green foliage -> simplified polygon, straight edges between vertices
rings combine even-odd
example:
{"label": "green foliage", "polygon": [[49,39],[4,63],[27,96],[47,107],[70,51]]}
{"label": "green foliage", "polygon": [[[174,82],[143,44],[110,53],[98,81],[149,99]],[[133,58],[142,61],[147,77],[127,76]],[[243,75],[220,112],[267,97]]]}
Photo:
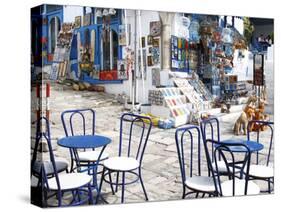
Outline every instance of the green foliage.
{"label": "green foliage", "polygon": [[250,21],[249,17],[245,17],[243,18],[244,24],[244,36],[247,42],[248,45],[251,41],[251,38],[254,30],[254,26],[253,25]]}

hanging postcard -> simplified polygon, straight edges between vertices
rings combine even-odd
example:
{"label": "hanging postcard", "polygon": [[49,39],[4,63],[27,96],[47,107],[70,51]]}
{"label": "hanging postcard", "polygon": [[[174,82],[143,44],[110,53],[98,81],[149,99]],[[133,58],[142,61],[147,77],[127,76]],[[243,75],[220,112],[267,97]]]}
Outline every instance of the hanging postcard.
{"label": "hanging postcard", "polygon": [[[127,42],[129,46],[130,42],[130,24],[125,25],[124,23],[123,25],[119,25],[118,40],[118,44],[121,46],[127,45]],[[127,29],[126,31],[126,27],[127,25]],[[127,36],[126,34],[127,31]]]}
{"label": "hanging postcard", "polygon": [[118,79],[122,79],[124,80],[128,79],[128,74],[126,70],[127,70],[126,64],[125,60],[118,60]]}
{"label": "hanging postcard", "polygon": [[151,73],[152,71],[152,85],[156,86],[160,86],[160,69],[158,68],[152,68]]}
{"label": "hanging postcard", "polygon": [[161,30],[161,22],[159,21],[153,21],[155,22],[150,22],[150,35],[154,37],[155,36],[160,36]]}
{"label": "hanging postcard", "polygon": [[89,13],[83,16],[83,26],[87,26],[91,25],[91,13]]}
{"label": "hanging postcard", "polygon": [[81,16],[77,16],[75,17],[74,28],[80,28],[81,26]]}
{"label": "hanging postcard", "polygon": [[160,52],[159,48],[155,47],[153,47],[152,50],[151,55],[152,53],[152,56],[153,64],[156,65],[160,64]]}

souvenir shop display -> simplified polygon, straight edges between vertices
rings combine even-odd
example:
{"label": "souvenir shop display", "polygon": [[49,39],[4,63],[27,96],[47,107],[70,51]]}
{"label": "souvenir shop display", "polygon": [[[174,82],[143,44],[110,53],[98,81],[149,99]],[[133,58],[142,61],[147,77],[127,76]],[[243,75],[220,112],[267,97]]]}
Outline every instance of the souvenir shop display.
{"label": "souvenir shop display", "polygon": [[189,29],[189,41],[192,42],[198,43],[200,38],[199,31],[200,26],[198,20],[193,18],[190,24]]}
{"label": "souvenir shop display", "polygon": [[125,60],[119,60],[117,61],[118,65],[117,63],[118,69],[118,79],[128,79],[128,74],[126,70],[127,70],[126,65],[126,64]]}
{"label": "souvenir shop display", "polygon": [[188,42],[187,40],[183,38],[179,38],[175,36],[171,36],[171,64],[172,70],[177,71],[183,71],[188,72]]}
{"label": "souvenir shop display", "polygon": [[152,21],[154,22],[150,22],[150,35],[154,37],[156,36],[160,36],[161,30],[161,22],[159,21]]}
{"label": "souvenir shop display", "polygon": [[212,96],[208,90],[202,82],[198,79],[189,79],[191,80],[176,78],[173,80],[175,85],[179,88],[182,94],[186,96],[188,100],[191,104],[193,109],[197,111],[202,110],[206,110],[211,108],[211,103],[213,100]]}
{"label": "souvenir shop display", "polygon": [[151,49],[151,53],[153,65],[159,65],[160,63],[160,51],[159,47],[152,47]]}
{"label": "souvenir shop display", "polygon": [[160,68],[152,68],[151,72],[152,74],[152,85],[156,86],[160,86]]}
{"label": "souvenir shop display", "polygon": [[92,15],[93,14],[89,13],[83,16],[83,26],[87,26],[91,25],[91,19]]}
{"label": "souvenir shop display", "polygon": [[169,118],[174,120],[174,127],[176,127],[185,124],[189,121],[190,116],[190,112],[188,106],[186,98],[182,93],[181,95],[180,89],[173,87],[166,87],[164,88],[158,88],[155,90],[150,90],[149,93],[149,101],[152,106],[151,107],[151,113],[155,116],[165,119]]}
{"label": "souvenir shop display", "polygon": [[73,36],[73,29],[74,25],[71,23],[63,23],[60,31],[58,35],[56,46],[54,52],[53,60],[52,64],[51,69],[50,79],[55,80],[65,78],[67,73],[69,72],[70,66],[70,61],[69,63],[70,57],[70,48]]}
{"label": "souvenir shop display", "polygon": [[75,17],[74,28],[80,28],[81,26],[81,16],[77,16]]}
{"label": "souvenir shop display", "polygon": [[[130,36],[130,32],[131,28],[130,27],[131,25],[129,24],[125,25],[124,23],[123,25],[119,25],[118,30],[118,45],[123,46],[127,45],[127,41],[129,45],[130,42],[129,40]],[[128,34],[126,37],[126,33]],[[126,28],[127,26],[127,30]]]}

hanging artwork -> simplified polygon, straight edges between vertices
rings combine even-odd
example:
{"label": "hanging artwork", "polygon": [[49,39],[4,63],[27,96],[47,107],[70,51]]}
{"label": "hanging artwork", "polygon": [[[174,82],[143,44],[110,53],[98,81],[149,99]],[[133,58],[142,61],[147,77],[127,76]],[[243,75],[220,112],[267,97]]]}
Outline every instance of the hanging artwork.
{"label": "hanging artwork", "polygon": [[158,47],[152,47],[151,51],[152,57],[152,59],[153,65],[157,65],[160,64],[160,51]]}
{"label": "hanging artwork", "polygon": [[118,60],[118,79],[124,79],[122,80],[127,79],[128,79],[128,74],[126,70],[127,70],[126,64],[125,60]]}
{"label": "hanging artwork", "polygon": [[152,71],[152,85],[156,86],[160,86],[160,69],[158,68],[152,68],[151,73]]}
{"label": "hanging artwork", "polygon": [[171,39],[171,61],[172,69],[178,71],[188,71],[188,42],[187,40],[183,38],[179,38],[175,36],[172,36]]}
{"label": "hanging artwork", "polygon": [[74,28],[80,28],[81,26],[81,16],[77,16],[75,17]]}
{"label": "hanging artwork", "polygon": [[[119,25],[118,38],[118,44],[122,46],[127,45],[127,43],[130,44],[130,24],[125,25],[124,23],[123,25]],[[128,35],[126,37],[126,25],[127,27],[127,31]],[[128,42],[127,40],[128,38]]]}
{"label": "hanging artwork", "polygon": [[147,38],[147,45],[152,45],[153,41],[153,37],[150,35],[148,35]]}
{"label": "hanging artwork", "polygon": [[148,66],[153,66],[153,63],[152,56],[147,56],[147,62]]}
{"label": "hanging artwork", "polygon": [[158,38],[154,38],[153,41],[152,45],[154,46],[152,47],[159,47],[160,43],[160,39]]}
{"label": "hanging artwork", "polygon": [[153,21],[155,22],[150,22],[150,35],[154,37],[155,36],[160,36],[161,30],[161,22],[159,21]]}
{"label": "hanging artwork", "polygon": [[142,47],[143,49],[146,45],[145,44],[145,37],[142,37],[141,40]]}
{"label": "hanging artwork", "polygon": [[87,26],[91,25],[91,13],[89,13],[83,16],[83,26]]}
{"label": "hanging artwork", "polygon": [[254,69],[253,84],[259,86],[263,86],[264,84],[264,56],[261,54],[255,54],[254,57]]}

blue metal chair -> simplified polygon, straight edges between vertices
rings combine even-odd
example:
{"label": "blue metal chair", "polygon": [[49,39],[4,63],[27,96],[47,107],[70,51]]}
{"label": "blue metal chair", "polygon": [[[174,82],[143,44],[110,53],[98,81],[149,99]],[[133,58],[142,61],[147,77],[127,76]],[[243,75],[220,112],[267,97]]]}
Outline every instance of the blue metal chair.
{"label": "blue metal chair", "polygon": [[[273,161],[271,160],[272,152],[271,154],[273,143],[273,136],[274,130],[273,128],[274,122],[265,121],[253,120],[248,123],[247,134],[247,139],[251,141],[251,134],[256,134],[256,138],[255,139],[253,139],[259,143],[263,142],[264,146],[268,145],[268,148],[267,153],[263,154],[256,152],[256,164],[252,164],[250,165],[249,176],[251,180],[264,180],[268,182],[268,189],[266,192],[272,193],[270,192],[274,189],[270,187],[272,183],[273,186],[274,182],[274,173],[273,164],[269,164]],[[261,128],[266,128],[265,131],[270,130],[270,136],[266,138],[268,140],[262,142],[263,139],[260,138],[261,130]],[[258,130],[255,132],[251,133],[249,129],[253,124],[259,125],[258,126]],[[262,160],[264,162],[261,162],[261,158]]]}
{"label": "blue metal chair", "polygon": [[[200,127],[203,139],[206,155],[209,155],[211,163],[209,164],[213,167],[209,167],[209,175],[211,174],[210,171],[212,169],[221,173],[219,174],[228,174],[227,167],[226,167],[224,162],[220,160],[218,162],[218,169],[215,169],[214,152],[214,142],[207,142],[205,141],[210,140],[218,142],[222,142],[220,138],[220,129],[219,120],[215,117],[214,116],[207,119],[203,119],[200,123]],[[242,169],[237,166],[234,172],[241,175],[243,171]]]}
{"label": "blue metal chair", "polygon": [[[146,201],[148,201],[147,195],[142,178],[141,171],[142,162],[147,143],[150,133],[152,126],[152,122],[150,118],[145,116],[137,115],[129,113],[125,113],[121,116],[120,125],[119,152],[117,157],[111,157],[104,162],[104,168],[102,174],[100,185],[100,192],[101,190],[103,181],[111,185],[112,192],[114,184],[116,186],[115,193],[118,189],[118,185],[122,187],[121,199],[121,203],[124,203],[124,198],[125,186],[137,182],[139,179],[145,196]],[[130,182],[126,181],[126,175],[136,176],[136,178]],[[112,174],[116,174],[116,182],[112,180]],[[122,178],[121,182],[119,182],[119,174],[122,174]],[[125,131],[125,125],[128,125],[128,131]],[[138,133],[138,138],[134,133]],[[99,191],[97,200],[100,194]]]}
{"label": "blue metal chair", "polygon": [[[91,203],[93,202],[92,195],[91,186],[91,182],[92,178],[88,175],[83,173],[59,174],[52,147],[51,143],[51,139],[49,121],[45,117],[41,117],[37,122],[36,137],[36,147],[38,147],[40,142],[45,139],[48,147],[50,160],[52,167],[53,173],[53,177],[50,178],[45,168],[45,166],[41,166],[40,174],[41,176],[41,186],[43,194],[43,207],[52,206],[55,205],[48,205],[47,201],[52,197],[56,197],[58,201],[58,206],[70,206],[83,204],[87,202]],[[62,196],[67,192],[71,192],[73,197],[68,205],[62,205]],[[41,132],[42,122],[45,122],[46,132]],[[87,195],[82,200],[81,196],[82,194]],[[37,158],[35,155],[32,165]]]}
{"label": "blue metal chair", "polygon": [[[217,142],[211,139],[207,139],[206,143],[211,143],[215,146],[214,155],[215,166],[215,170],[212,170],[212,175],[217,184],[216,188],[218,189],[217,191],[220,196],[232,196],[251,195],[255,195],[260,193],[260,188],[253,181],[249,181],[249,174],[248,176],[250,166],[251,156],[250,150],[247,146],[242,143],[231,143]],[[239,163],[245,171],[245,179],[242,179],[235,176],[235,171]],[[222,174],[219,169],[218,162],[224,162],[227,172]],[[229,180],[222,181],[222,175],[224,176],[227,175]],[[242,155],[236,152],[242,153],[240,152],[246,153]],[[208,160],[210,165],[211,161]],[[213,168],[211,165],[209,167]]]}
{"label": "blue metal chair", "polygon": [[[40,134],[42,129],[40,128],[36,125],[35,143],[31,161],[31,202],[36,205],[43,207],[44,202],[42,193],[44,185],[43,184],[43,177],[42,179],[43,172],[42,174],[43,166],[47,179],[51,178],[55,176],[55,171],[51,161],[49,160],[43,160],[42,155],[42,142],[40,142]],[[56,167],[56,171],[59,173],[64,172],[68,173],[68,161],[63,159],[64,158],[57,158],[56,156],[55,161]]]}
{"label": "blue metal chair", "polygon": [[[203,141],[205,144],[207,139],[215,140],[218,142],[220,142],[220,129],[219,120],[215,117],[211,117],[207,119],[202,119],[200,123],[200,127],[202,135]],[[212,143],[210,147],[209,148],[207,144],[205,150],[207,155],[207,151],[208,153],[211,157],[210,157],[212,164],[213,168],[215,166],[214,159],[214,146]],[[218,163],[219,169],[219,171],[223,173],[224,172],[226,172],[226,167],[223,165],[225,164],[220,162]],[[208,136],[208,130],[210,134]],[[210,171],[209,174],[210,176]]]}
{"label": "blue metal chair", "polygon": [[[196,193],[196,198],[198,197],[199,193],[203,193],[202,198],[205,194],[209,194],[209,196],[216,196],[216,190],[214,181],[212,177],[204,176],[201,175],[201,146],[200,131],[199,127],[195,126],[190,126],[186,127],[176,129],[175,137],[180,168],[182,180],[183,192],[182,199],[184,199],[187,195]],[[197,162],[197,171],[193,170],[196,165]],[[187,193],[186,189],[192,190]],[[197,138],[195,137],[197,133]],[[196,151],[197,153],[197,158],[196,155]]]}
{"label": "blue metal chair", "polygon": [[[64,131],[66,136],[83,135],[94,135],[95,133],[95,114],[94,110],[90,109],[77,109],[73,110],[68,110],[64,111],[61,115],[61,120],[63,125]],[[93,163],[97,162],[100,155],[100,150],[86,151],[78,152],[79,162],[75,158],[73,150],[70,149],[71,163],[71,172],[75,171],[74,170],[74,162],[76,162],[76,168],[79,163],[80,172],[81,170],[82,172],[81,167],[87,167],[87,168],[92,165],[93,165]],[[103,152],[99,160],[102,161],[108,158],[108,154],[105,152]],[[76,124],[74,124],[74,121],[76,121]],[[91,170],[89,169],[85,169],[89,171]],[[89,123],[89,125],[86,124]]]}

